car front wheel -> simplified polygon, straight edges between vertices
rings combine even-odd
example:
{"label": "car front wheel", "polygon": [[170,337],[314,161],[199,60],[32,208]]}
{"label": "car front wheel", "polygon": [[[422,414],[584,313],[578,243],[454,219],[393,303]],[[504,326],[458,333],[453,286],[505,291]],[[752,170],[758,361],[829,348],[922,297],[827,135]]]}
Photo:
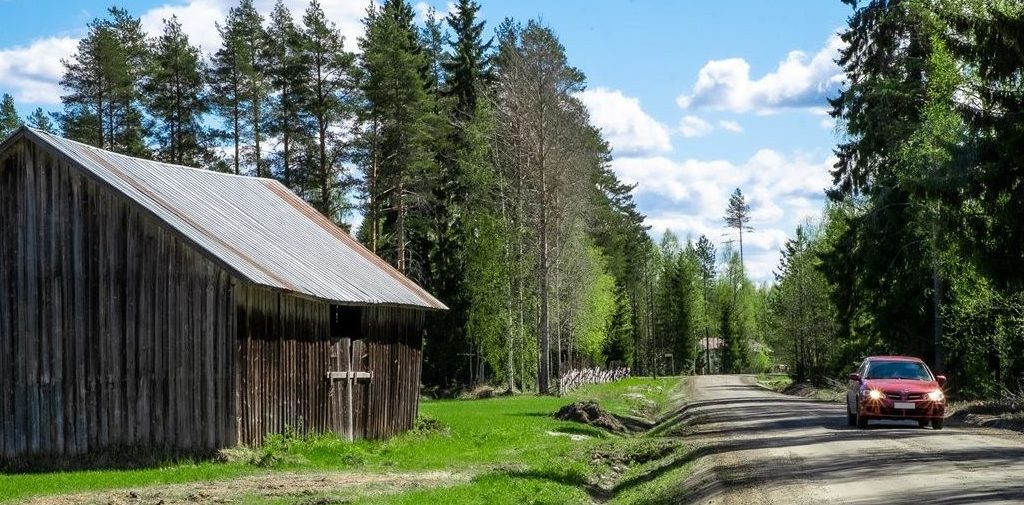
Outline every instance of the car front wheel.
{"label": "car front wheel", "polygon": [[856,425],[858,429],[866,429],[868,426],[868,418],[865,416],[858,413],[856,416]]}
{"label": "car front wheel", "polygon": [[935,430],[941,430],[943,427],[944,423],[944,419],[942,418],[936,418],[931,421],[932,427]]}

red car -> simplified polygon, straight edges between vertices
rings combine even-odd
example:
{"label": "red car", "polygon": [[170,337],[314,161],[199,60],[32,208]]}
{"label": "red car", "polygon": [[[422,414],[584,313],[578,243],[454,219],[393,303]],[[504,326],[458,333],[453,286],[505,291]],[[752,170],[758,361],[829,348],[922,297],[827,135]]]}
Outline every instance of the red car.
{"label": "red car", "polygon": [[857,371],[850,374],[847,396],[848,424],[861,429],[866,428],[869,420],[875,419],[904,420],[916,420],[923,429],[930,424],[936,430],[942,429],[945,415],[945,398],[942,387],[947,379],[943,376],[934,376],[928,366],[921,359],[905,356],[875,356],[866,358]]}

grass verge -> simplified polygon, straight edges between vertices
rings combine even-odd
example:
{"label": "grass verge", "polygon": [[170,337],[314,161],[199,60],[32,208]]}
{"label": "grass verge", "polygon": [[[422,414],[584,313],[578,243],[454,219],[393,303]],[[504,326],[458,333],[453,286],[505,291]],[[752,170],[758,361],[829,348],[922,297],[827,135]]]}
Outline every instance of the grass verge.
{"label": "grass verge", "polygon": [[[347,443],[332,436],[296,437],[274,437],[261,449],[228,451],[229,459],[224,462],[179,462],[141,470],[104,470],[0,475],[0,502],[13,502],[46,495],[80,494],[115,489],[141,493],[154,486],[237,480],[247,478],[271,478],[275,475],[335,472],[400,475],[437,471],[448,472],[465,477],[432,483],[415,482],[361,494],[346,488],[274,493],[248,492],[219,498],[228,502],[258,504],[359,502],[364,503],[585,503],[621,495],[627,504],[629,496],[640,496],[638,489],[669,480],[685,469],[676,461],[685,450],[678,440],[613,435],[593,427],[554,419],[551,414],[563,405],[580,400],[594,400],[615,414],[654,420],[669,408],[671,393],[681,382],[676,378],[631,378],[609,384],[582,387],[564,398],[527,395],[476,400],[429,400],[421,403],[421,420],[413,431],[388,440]],[[195,492],[175,490],[184,497],[183,502]]]}
{"label": "grass verge", "polygon": [[788,375],[768,374],[763,374],[756,377],[757,382],[764,387],[783,394],[837,403],[844,402],[846,392],[831,379],[824,379],[824,385],[807,382],[794,382]]}

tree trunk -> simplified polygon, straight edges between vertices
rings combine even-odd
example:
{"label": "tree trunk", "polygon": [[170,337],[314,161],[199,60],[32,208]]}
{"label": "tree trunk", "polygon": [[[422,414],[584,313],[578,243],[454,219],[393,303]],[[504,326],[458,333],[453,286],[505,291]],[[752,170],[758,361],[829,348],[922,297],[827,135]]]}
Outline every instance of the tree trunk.
{"label": "tree trunk", "polygon": [[941,234],[940,226],[941,208],[941,203],[937,203],[936,215],[933,222],[932,237],[932,247],[933,251],[932,266],[933,300],[933,334],[934,356],[934,368],[939,371],[944,371],[943,333],[944,325],[941,309],[944,287],[940,271],[941,267],[938,246]]}
{"label": "tree trunk", "polygon": [[397,193],[397,205],[396,228],[397,252],[396,267],[401,273],[406,273],[405,249],[406,241],[405,236],[406,232],[405,227],[405,215],[406,211],[404,201],[404,176],[399,176],[398,180]]}
{"label": "tree trunk", "polygon": [[370,174],[368,184],[368,214],[370,229],[370,234],[369,239],[371,251],[376,254],[378,252],[379,206],[379,196],[377,193],[379,162],[378,141],[378,119],[375,117],[372,122],[371,131],[372,138],[371,145],[371,159]]}
{"label": "tree trunk", "polygon": [[234,171],[235,175],[240,175],[240,125],[241,117],[240,106],[238,96],[238,87],[235,86],[234,91],[235,95],[232,102],[232,106],[233,110],[232,114],[233,130],[234,152]]}

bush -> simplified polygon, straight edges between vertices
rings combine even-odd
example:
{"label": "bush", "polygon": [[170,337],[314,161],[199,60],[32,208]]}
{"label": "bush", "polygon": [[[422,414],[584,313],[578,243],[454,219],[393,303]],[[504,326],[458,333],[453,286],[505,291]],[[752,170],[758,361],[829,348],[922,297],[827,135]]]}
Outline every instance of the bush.
{"label": "bush", "polygon": [[762,350],[752,351],[748,356],[748,361],[750,369],[750,372],[762,374],[770,372],[772,368],[772,359],[766,352]]}

